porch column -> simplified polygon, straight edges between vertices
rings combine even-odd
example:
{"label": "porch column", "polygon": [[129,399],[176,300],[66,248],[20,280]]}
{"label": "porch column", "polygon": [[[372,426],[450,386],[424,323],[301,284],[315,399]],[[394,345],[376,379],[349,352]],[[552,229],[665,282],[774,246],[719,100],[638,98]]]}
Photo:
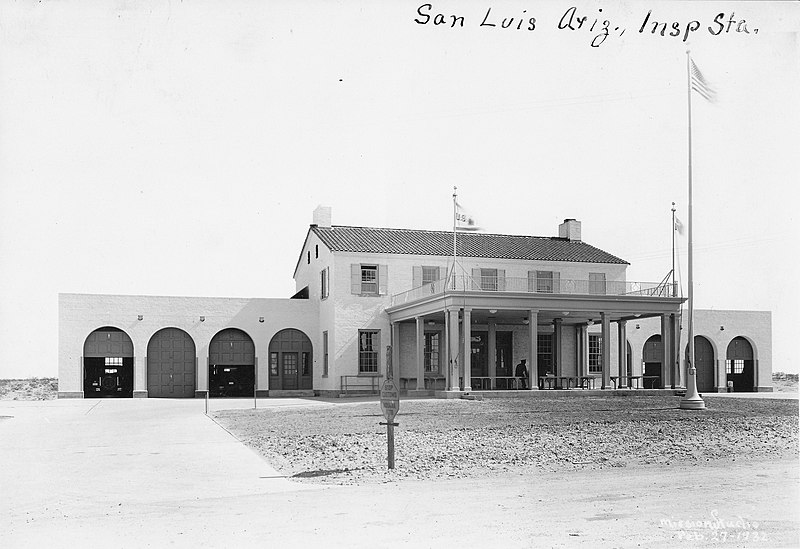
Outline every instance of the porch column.
{"label": "porch column", "polygon": [[607,313],[603,312],[601,315],[601,339],[602,357],[601,368],[602,372],[601,389],[605,389],[610,383],[610,320]]}
{"label": "porch column", "polygon": [[[627,320],[620,320],[617,322],[618,328],[618,363],[619,375],[627,375],[627,353],[626,328]],[[632,382],[628,378],[628,387],[632,387]]]}
{"label": "porch column", "polygon": [[453,308],[448,311],[449,323],[449,363],[448,372],[451,391],[459,391],[459,362],[458,358],[459,344],[459,324],[458,320],[459,312],[457,308]]}
{"label": "porch column", "polygon": [[416,323],[416,347],[417,369],[417,381],[416,390],[425,390],[424,375],[424,348],[425,344],[424,329],[424,319],[420,316],[415,317]]}
{"label": "porch column", "polygon": [[[391,323],[392,337],[391,335],[392,346],[392,378],[397,381],[399,386],[399,380],[401,372],[400,368],[399,351],[399,343],[400,339],[399,334],[399,322],[395,322]],[[386,374],[388,379],[390,373],[387,368]]]}
{"label": "porch column", "polygon": [[661,366],[662,388],[667,388],[670,384],[670,380],[669,376],[671,369],[671,346],[670,344],[671,338],[669,334],[669,314],[661,314],[661,335],[662,347]]}
{"label": "porch column", "polygon": [[463,330],[464,334],[463,353],[463,390],[467,392],[472,390],[471,385],[471,308],[465,307],[463,311]]}
{"label": "porch column", "polygon": [[497,357],[496,348],[496,320],[491,318],[488,321],[488,375],[490,379],[490,389],[496,389],[496,361]]}
{"label": "porch column", "polygon": [[528,361],[529,369],[529,389],[538,388],[538,310],[529,310],[529,357]]}
{"label": "porch column", "polygon": [[563,375],[562,356],[562,319],[556,318],[553,322],[554,331],[553,340],[553,348],[554,370],[555,375],[559,376]]}

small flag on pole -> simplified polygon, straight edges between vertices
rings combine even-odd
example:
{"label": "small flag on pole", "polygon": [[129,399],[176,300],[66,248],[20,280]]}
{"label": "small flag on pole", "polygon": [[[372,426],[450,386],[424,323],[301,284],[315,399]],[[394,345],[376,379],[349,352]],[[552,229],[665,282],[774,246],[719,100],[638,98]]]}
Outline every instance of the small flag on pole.
{"label": "small flag on pole", "polygon": [[715,90],[711,87],[692,59],[691,61],[691,67],[690,74],[691,88],[696,91],[709,102],[714,103],[716,102],[717,95]]}
{"label": "small flag on pole", "polygon": [[466,212],[458,202],[455,202],[456,212],[455,217],[455,229],[463,231],[477,231],[482,229],[477,224],[474,217],[470,213]]}
{"label": "small flag on pole", "polygon": [[684,226],[677,216],[675,218],[675,224],[674,229],[679,233],[677,234],[683,235],[684,230]]}

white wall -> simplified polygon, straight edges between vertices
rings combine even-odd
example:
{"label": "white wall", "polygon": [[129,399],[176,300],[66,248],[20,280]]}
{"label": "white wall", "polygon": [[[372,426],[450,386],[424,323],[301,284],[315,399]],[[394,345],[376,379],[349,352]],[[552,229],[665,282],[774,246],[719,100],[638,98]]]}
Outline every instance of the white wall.
{"label": "white wall", "polygon": [[[83,389],[81,357],[85,340],[93,330],[106,326],[113,326],[126,332],[134,344],[134,391],[147,390],[146,365],[147,345],[151,337],[162,328],[171,327],[182,329],[192,337],[196,346],[197,364],[197,390],[208,390],[208,346],[214,335],[226,328],[238,328],[247,333],[254,341],[257,360],[257,390],[269,390],[268,348],[270,340],[279,331],[286,328],[295,328],[305,333],[312,342],[314,383],[315,388],[321,371],[321,339],[318,328],[318,303],[312,300],[173,297],[77,294],[59,294],[59,393],[80,393]],[[259,317],[264,317],[264,322],[259,322]],[[199,321],[202,315],[206,321]]]}

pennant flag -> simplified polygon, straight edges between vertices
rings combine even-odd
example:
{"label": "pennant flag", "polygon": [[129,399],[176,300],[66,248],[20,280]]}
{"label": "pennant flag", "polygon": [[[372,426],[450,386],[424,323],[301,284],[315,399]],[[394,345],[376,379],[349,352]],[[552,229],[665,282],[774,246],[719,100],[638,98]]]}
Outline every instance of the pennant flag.
{"label": "pennant flag", "polygon": [[458,202],[455,202],[456,210],[455,229],[463,231],[477,231],[482,229],[477,224],[474,217],[463,209]]}
{"label": "pennant flag", "polygon": [[675,224],[674,229],[679,233],[677,234],[683,235],[684,230],[684,226],[677,216],[675,218]]}
{"label": "pennant flag", "polygon": [[691,88],[697,92],[708,101],[712,103],[716,102],[716,92],[709,84],[693,60],[690,60],[691,66],[690,75]]}

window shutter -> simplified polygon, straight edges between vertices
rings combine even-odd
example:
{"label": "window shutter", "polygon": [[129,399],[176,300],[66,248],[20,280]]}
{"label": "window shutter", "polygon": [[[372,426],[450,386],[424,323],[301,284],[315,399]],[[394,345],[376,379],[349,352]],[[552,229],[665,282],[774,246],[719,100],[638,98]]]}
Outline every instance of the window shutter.
{"label": "window shutter", "polygon": [[527,280],[528,278],[528,291],[533,293],[536,289],[536,272],[534,271],[528,271]]}
{"label": "window shutter", "polygon": [[360,264],[351,264],[351,293],[357,295],[361,294],[361,268]]}
{"label": "window shutter", "polygon": [[412,288],[419,288],[422,284],[422,266],[414,266],[412,270]]}
{"label": "window shutter", "polygon": [[378,265],[378,291],[379,295],[386,295],[387,291],[388,283],[388,265]]}
{"label": "window shutter", "polygon": [[553,272],[553,293],[561,293],[560,278],[560,273],[558,272]]}
{"label": "window shutter", "polygon": [[477,290],[481,288],[481,272],[480,268],[472,268],[472,289]]}
{"label": "window shutter", "polygon": [[506,289],[505,276],[505,270],[503,269],[499,269],[497,270],[498,276],[497,287],[498,291],[505,291]]}

